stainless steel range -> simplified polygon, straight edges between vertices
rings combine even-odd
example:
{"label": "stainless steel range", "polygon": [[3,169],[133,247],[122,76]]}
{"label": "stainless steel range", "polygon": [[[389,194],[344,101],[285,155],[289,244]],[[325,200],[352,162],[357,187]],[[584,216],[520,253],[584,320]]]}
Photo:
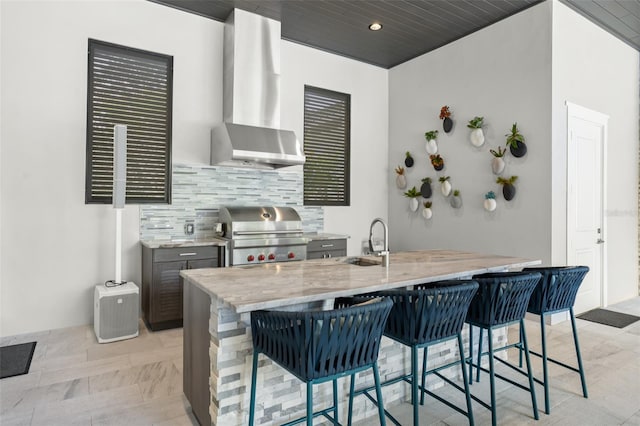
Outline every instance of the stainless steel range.
{"label": "stainless steel range", "polygon": [[296,210],[290,207],[221,207],[219,213],[219,220],[223,225],[224,234],[223,238],[229,241],[228,252],[229,266],[301,260],[306,260],[307,246],[308,240],[303,237],[302,222]]}

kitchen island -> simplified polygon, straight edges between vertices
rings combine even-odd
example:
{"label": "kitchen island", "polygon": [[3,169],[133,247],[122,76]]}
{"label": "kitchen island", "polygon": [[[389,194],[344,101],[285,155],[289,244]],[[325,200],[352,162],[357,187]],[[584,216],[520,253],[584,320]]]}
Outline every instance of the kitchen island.
{"label": "kitchen island", "polygon": [[[245,425],[248,419],[252,353],[250,312],[262,309],[331,309],[334,298],[389,289],[410,287],[417,284],[447,279],[466,278],[479,273],[509,270],[539,264],[538,260],[447,250],[427,250],[391,253],[389,269],[378,265],[364,266],[354,264],[355,258],[338,258],[224,268],[181,271],[184,282],[184,391],[200,424],[229,425]],[[304,384],[265,357],[259,363],[256,416],[256,424],[280,424],[306,413]],[[380,350],[379,367],[382,380],[396,377],[409,371],[408,350],[384,337]],[[384,389],[385,405],[391,405],[407,399],[408,386],[399,383]],[[355,420],[377,414],[375,407],[364,398],[355,398],[353,411]],[[441,364],[457,357],[455,342],[445,342],[430,362]],[[330,384],[315,387],[315,402],[320,405],[330,398]],[[372,375],[359,374],[357,387],[372,383]],[[339,382],[340,399],[346,400],[348,380]],[[506,344],[506,333],[496,333],[497,345]],[[363,264],[379,263],[381,259],[367,257]]]}

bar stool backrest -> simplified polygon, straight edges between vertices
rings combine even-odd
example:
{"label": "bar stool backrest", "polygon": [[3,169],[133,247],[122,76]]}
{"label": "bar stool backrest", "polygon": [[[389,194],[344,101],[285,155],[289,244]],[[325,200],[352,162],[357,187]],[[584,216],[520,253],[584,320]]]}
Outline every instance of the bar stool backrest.
{"label": "bar stool backrest", "polygon": [[567,310],[573,307],[578,290],[589,270],[588,266],[565,266],[561,267],[540,267],[526,268],[522,271],[533,272],[540,272],[542,276],[530,299],[527,311],[536,314],[556,312]]}
{"label": "bar stool backrest", "polygon": [[469,305],[478,288],[478,283],[468,280],[464,281],[460,280],[454,285],[449,284],[434,288],[411,290],[400,290],[384,291],[377,294],[391,298],[394,303],[385,328],[385,335],[406,345],[418,345],[437,341],[455,336],[461,331]]}
{"label": "bar stool backrest", "polygon": [[479,283],[479,289],[472,301],[468,312],[466,321],[471,324],[483,327],[490,327],[514,322],[524,318],[530,297],[542,274],[535,272],[503,272],[501,273],[489,273],[477,275],[472,278]]}
{"label": "bar stool backrest", "polygon": [[254,311],[251,315],[252,338],[254,347],[304,382],[335,375],[372,364],[377,360],[383,329],[393,303],[390,299],[384,298],[377,302],[326,311],[286,312],[282,311]]}

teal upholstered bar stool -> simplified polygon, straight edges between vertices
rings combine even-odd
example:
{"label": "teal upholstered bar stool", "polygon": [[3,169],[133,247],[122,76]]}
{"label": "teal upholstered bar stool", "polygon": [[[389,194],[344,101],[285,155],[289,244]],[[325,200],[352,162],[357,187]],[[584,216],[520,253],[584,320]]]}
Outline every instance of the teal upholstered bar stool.
{"label": "teal upholstered bar stool", "polygon": [[[385,420],[377,361],[380,344],[385,323],[393,304],[390,299],[381,298],[367,301],[358,305],[326,311],[287,312],[283,311],[256,311],[251,313],[251,321],[253,345],[253,358],[249,425],[253,426],[255,414],[258,356],[262,353],[306,384],[307,415],[303,417],[284,424],[289,425],[305,422],[308,426],[312,425],[314,417],[323,416],[335,425],[339,425],[338,412],[337,379],[350,375],[353,381],[355,373],[372,368],[378,396],[380,423],[385,426]],[[313,406],[313,385],[333,381],[333,406],[314,412]],[[354,304],[364,299],[354,299],[347,303],[342,299],[342,304]]]}
{"label": "teal upholstered bar stool", "polygon": [[[413,290],[395,290],[379,292],[375,295],[391,298],[394,303],[384,331],[384,335],[411,348],[411,373],[384,382],[383,386],[404,381],[411,384],[411,390],[414,426],[420,425],[418,405],[418,397],[420,393],[420,404],[424,404],[425,393],[467,417],[470,425],[474,424],[469,387],[467,380],[462,337],[461,332],[470,303],[479,286],[475,281],[455,280],[425,284]],[[437,394],[426,389],[426,378],[427,374],[435,374],[447,383],[466,394],[466,411]],[[457,338],[459,360],[441,365],[427,370],[428,347]],[[439,372],[456,365],[460,366],[463,379],[463,388]],[[350,397],[363,392],[372,402],[377,403],[368,393],[369,389],[361,389],[356,393],[352,387]],[[424,348],[422,371],[419,372],[418,352],[419,348]],[[395,425],[401,425],[388,411],[387,416]]]}
{"label": "teal upholstered bar stool", "polygon": [[[540,316],[542,354],[530,350],[530,353],[542,358],[543,372],[543,380],[534,379],[544,386],[545,402],[545,413],[550,415],[550,403],[548,369],[548,361],[580,374],[583,397],[588,398],[587,388],[579,344],[575,318],[573,308],[576,296],[580,286],[589,270],[587,266],[568,266],[566,267],[545,267],[525,268],[524,271],[541,273],[542,275],[529,301],[527,311]],[[577,368],[548,357],[546,343],[545,316],[555,313],[569,311],[578,366]],[[522,352],[519,359],[522,364]]]}
{"label": "teal upholstered bar stool", "polygon": [[[478,327],[480,331],[478,344],[477,363],[473,363],[473,326],[469,330],[469,381],[473,382],[473,368],[477,367],[477,375],[476,380],[480,381],[480,371],[489,372],[490,386],[490,396],[491,400],[489,404],[472,395],[473,399],[486,408],[491,410],[493,426],[497,425],[495,378],[500,378],[530,393],[534,418],[539,419],[532,371],[524,322],[524,318],[531,295],[541,277],[540,273],[532,272],[504,272],[476,275],[472,278],[479,283],[479,289],[470,305],[466,320],[469,325]],[[523,348],[527,366],[528,387],[495,372],[494,359],[517,371],[522,372],[517,367],[499,358],[494,357],[495,353],[513,347]],[[519,323],[523,343],[517,343],[499,348],[493,348],[493,329]],[[487,330],[488,340],[488,352],[482,352],[482,340],[483,330]],[[489,371],[481,366],[481,358],[487,354],[489,360]]]}

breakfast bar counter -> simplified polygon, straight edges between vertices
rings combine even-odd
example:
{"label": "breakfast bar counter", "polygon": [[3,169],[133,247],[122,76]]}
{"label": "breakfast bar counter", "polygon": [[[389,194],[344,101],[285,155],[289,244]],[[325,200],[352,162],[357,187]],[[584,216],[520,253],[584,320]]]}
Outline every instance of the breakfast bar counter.
{"label": "breakfast bar counter", "polygon": [[[383,290],[408,287],[418,284],[448,279],[466,278],[479,273],[509,270],[539,264],[538,260],[447,250],[426,250],[391,253],[388,269],[380,265],[381,259],[376,257],[338,258],[224,268],[186,270],[181,272],[184,282],[184,391],[200,424],[229,425],[245,425],[248,419],[252,353],[250,312],[262,309],[330,309],[335,298]],[[300,416],[306,412],[304,384],[264,357],[259,364],[256,416],[256,424],[264,425],[279,424]],[[408,370],[409,360],[404,348],[384,337],[380,350],[379,367],[382,380],[399,376]],[[400,383],[384,389],[385,406],[405,400],[408,387]],[[357,397],[354,401],[354,420],[377,414],[374,404]],[[439,365],[457,356],[455,347],[443,343],[440,357],[432,360]],[[330,400],[330,385],[326,389],[322,386],[316,387],[316,401]],[[349,380],[340,382],[340,393],[345,399]],[[506,343],[506,334],[497,333],[498,344]],[[371,380],[364,373],[359,383]]]}

